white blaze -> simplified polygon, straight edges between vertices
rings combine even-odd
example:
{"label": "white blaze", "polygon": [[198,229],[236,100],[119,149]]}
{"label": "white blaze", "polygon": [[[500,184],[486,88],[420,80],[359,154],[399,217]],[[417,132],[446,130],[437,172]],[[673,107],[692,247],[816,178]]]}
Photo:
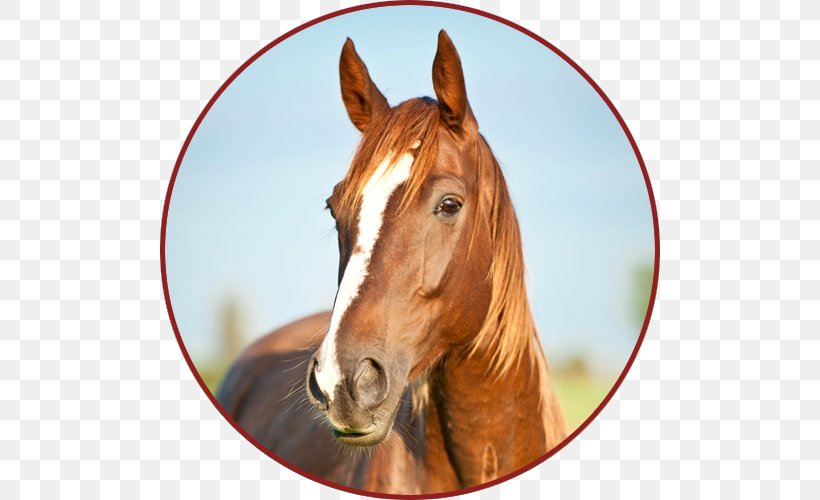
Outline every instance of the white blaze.
{"label": "white blaze", "polygon": [[338,290],[328,332],[322,344],[315,374],[318,386],[331,400],[334,396],[335,388],[342,380],[337,353],[336,338],[339,325],[346,311],[358,295],[361,286],[368,273],[368,266],[383,223],[384,211],[391,195],[400,185],[408,179],[414,158],[412,154],[406,152],[394,164],[390,165],[391,155],[379,165],[363,189],[359,215],[357,239]]}

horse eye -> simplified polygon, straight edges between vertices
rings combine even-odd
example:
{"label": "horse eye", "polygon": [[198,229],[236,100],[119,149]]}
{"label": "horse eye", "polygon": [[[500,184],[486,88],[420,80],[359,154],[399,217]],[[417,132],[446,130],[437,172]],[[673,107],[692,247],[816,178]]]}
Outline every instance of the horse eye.
{"label": "horse eye", "polygon": [[441,201],[436,210],[436,213],[442,214],[446,216],[453,216],[457,214],[461,209],[462,205],[456,198],[448,197]]}
{"label": "horse eye", "polygon": [[336,217],[336,216],[334,211],[332,207],[329,202],[326,202],[326,204],[325,209],[329,211],[331,216],[335,221]]}

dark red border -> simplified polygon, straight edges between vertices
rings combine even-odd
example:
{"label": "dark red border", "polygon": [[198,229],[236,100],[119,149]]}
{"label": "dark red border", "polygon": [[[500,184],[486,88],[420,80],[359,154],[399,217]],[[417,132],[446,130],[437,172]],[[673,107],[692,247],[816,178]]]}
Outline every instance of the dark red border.
{"label": "dark red border", "polygon": [[[654,195],[646,167],[636,143],[625,122],[605,93],[583,69],[555,46],[525,28],[498,16],[470,7],[432,1],[416,1],[377,2],[343,9],[317,18],[297,27],[266,45],[238,68],[220,87],[202,111],[185,140],[170,179],[163,210],[160,243],[161,274],[166,305],[172,326],[183,355],[196,380],[219,412],[246,439],[264,453],[282,465],[303,476],[327,486],[351,493],[379,498],[441,498],[469,493],[493,486],[523,473],[542,463],[560,450],[586,428],[608,403],[623,381],[634,362],[645,337],[656,297],[659,272],[660,252],[659,223]],[[653,219],[655,242],[655,251],[653,281],[647,312],[638,340],[623,371],[605,398],[592,414],[571,434],[558,445],[536,461],[511,473],[484,484],[450,492],[425,495],[408,495],[375,493],[342,486],[312,475],[285,462],[264,447],[238,425],[220,406],[199,375],[183,342],[176,322],[171,303],[167,279],[165,255],[165,246],[168,212],[172,192],[180,165],[194,135],[206,115],[216,101],[237,76],[256,60],[277,44],[304,30],[325,20],[356,11],[394,5],[430,6],[453,9],[483,16],[506,25],[521,32],[547,47],[569,64],[595,89],[618,120],[631,145],[640,165],[647,188]]]}

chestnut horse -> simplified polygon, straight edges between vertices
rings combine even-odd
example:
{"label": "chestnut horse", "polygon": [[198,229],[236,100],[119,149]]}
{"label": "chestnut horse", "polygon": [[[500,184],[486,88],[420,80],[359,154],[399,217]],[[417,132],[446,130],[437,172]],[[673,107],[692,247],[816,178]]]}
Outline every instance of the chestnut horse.
{"label": "chestnut horse", "polygon": [[350,119],[363,135],[349,170],[326,202],[336,222],[339,251],[339,284],[333,310],[297,321],[255,342],[234,363],[218,391],[217,399],[242,428],[278,457],[309,474],[346,486],[377,492],[412,494],[450,491],[484,483],[532,463],[565,438],[565,422],[550,384],[547,366],[527,299],[519,228],[501,169],[481,134],[468,102],[460,58],[450,38],[442,30],[432,68],[436,99],[416,97],[392,108],[373,82],[349,38],[344,45],[340,59],[341,94]]}

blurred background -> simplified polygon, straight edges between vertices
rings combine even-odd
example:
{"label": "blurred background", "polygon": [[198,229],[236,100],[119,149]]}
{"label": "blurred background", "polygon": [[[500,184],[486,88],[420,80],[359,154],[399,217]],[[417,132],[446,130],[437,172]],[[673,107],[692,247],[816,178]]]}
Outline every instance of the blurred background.
{"label": "blurred background", "polygon": [[204,380],[213,391],[237,354],[251,341],[288,322],[332,306],[336,289],[337,251],[333,222],[323,203],[347,169],[358,140],[358,132],[349,122],[338,91],[338,59],[345,37],[351,37],[377,85],[392,104],[421,95],[434,96],[430,74],[439,29],[446,29],[460,52],[471,104],[481,129],[503,167],[521,224],[533,311],[568,423],[575,428],[597,407],[623,369],[636,343],[645,314],[652,280],[654,239],[649,199],[639,164],[621,127],[598,94],[575,70],[544,46],[513,29],[489,19],[459,11],[430,7],[394,6],[347,14],[318,24],[278,44],[247,68],[225,91],[201,123],[182,162],[171,199],[166,234],[166,267],[172,307],[183,341]]}

